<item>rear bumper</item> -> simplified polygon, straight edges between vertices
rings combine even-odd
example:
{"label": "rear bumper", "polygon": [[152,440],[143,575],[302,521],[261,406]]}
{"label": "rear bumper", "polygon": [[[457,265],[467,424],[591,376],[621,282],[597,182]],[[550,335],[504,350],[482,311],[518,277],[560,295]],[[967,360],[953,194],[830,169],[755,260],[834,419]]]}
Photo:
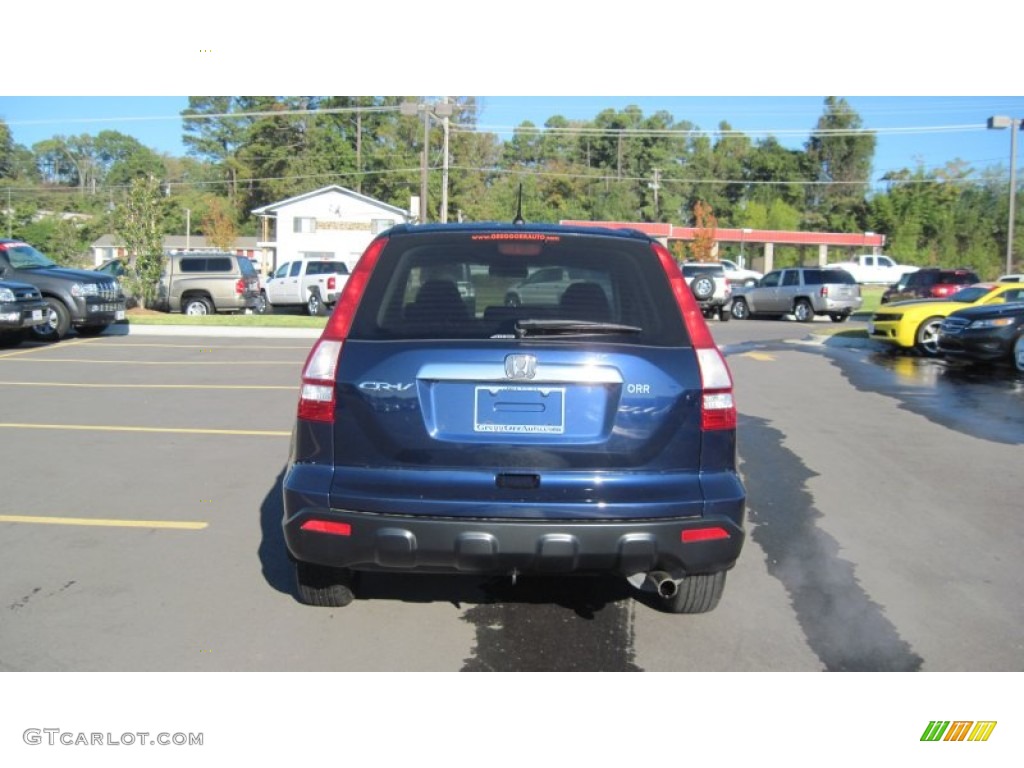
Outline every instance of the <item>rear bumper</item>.
{"label": "rear bumper", "polygon": [[[674,573],[704,573],[731,569],[743,547],[744,531],[729,517],[716,518],[589,522],[478,520],[412,517],[306,507],[284,521],[284,533],[290,556],[300,561],[359,570],[415,570],[468,573],[485,573],[518,571],[554,573],[616,571],[627,575],[662,570]],[[302,524],[310,520],[348,523],[351,533],[345,536],[302,530]],[[728,534],[716,540],[682,543],[681,532],[718,526]]]}
{"label": "rear bumper", "polygon": [[[625,515],[591,519],[567,518],[543,514],[543,505],[533,508],[531,515],[518,518],[496,515],[494,504],[480,504],[481,516],[468,516],[464,507],[458,515],[404,513],[332,508],[325,496],[300,486],[311,477],[302,471],[285,478],[283,532],[289,554],[295,560],[333,567],[366,570],[418,571],[469,573],[545,572],[550,573],[593,572],[619,572],[626,575],[662,570],[677,576],[726,570],[734,565],[742,549],[745,499],[731,483],[708,484],[722,491],[722,499],[704,499],[702,514],[624,520]],[[347,536],[302,528],[309,520],[348,525]],[[683,532],[705,531],[718,528],[717,538],[683,542]]]}

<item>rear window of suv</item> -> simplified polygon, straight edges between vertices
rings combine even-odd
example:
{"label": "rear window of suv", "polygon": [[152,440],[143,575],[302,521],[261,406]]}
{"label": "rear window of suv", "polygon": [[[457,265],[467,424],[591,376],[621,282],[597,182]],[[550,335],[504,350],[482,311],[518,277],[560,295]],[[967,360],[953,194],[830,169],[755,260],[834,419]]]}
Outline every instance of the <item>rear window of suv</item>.
{"label": "rear window of suv", "polygon": [[684,264],[682,268],[684,277],[693,277],[702,274],[706,274],[715,277],[725,277],[725,272],[724,267],[720,264]]}
{"label": "rear window of suv", "polygon": [[816,269],[808,269],[804,271],[804,285],[811,285],[836,284],[845,284],[852,285],[857,283],[851,274],[841,269],[822,270]]}
{"label": "rear window of suv", "polygon": [[[482,232],[436,233],[393,236],[382,252],[353,321],[349,339],[376,340],[437,338],[456,339],[510,339],[521,333],[525,321],[573,321],[630,326],[632,330],[584,337],[601,341],[662,346],[686,345],[689,341],[668,279],[649,243],[626,238],[562,235],[524,241]],[[552,340],[579,341],[578,333],[547,335]]]}

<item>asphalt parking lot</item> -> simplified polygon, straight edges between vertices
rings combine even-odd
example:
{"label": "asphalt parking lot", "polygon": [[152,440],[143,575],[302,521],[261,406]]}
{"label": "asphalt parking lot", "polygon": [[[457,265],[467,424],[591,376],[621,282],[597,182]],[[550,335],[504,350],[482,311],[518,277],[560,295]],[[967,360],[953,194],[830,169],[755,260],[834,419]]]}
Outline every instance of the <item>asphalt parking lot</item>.
{"label": "asphalt parking lot", "polygon": [[[203,636],[203,612],[222,610],[225,597],[253,591],[249,579],[261,544],[260,509],[277,484],[287,456],[298,377],[311,341],[307,339],[247,339],[134,336],[69,339],[54,345],[26,345],[0,355],[0,391],[5,399],[0,434],[17,470],[5,485],[4,515],[3,553],[8,578],[2,589],[4,613],[36,614],[30,623],[6,622],[7,639],[23,630],[16,644],[29,655],[16,660],[0,658],[0,665],[38,669],[128,669],[191,666],[214,640]],[[150,612],[179,611],[185,637],[150,632],[143,618]],[[145,649],[132,647],[132,637],[145,639]],[[99,636],[113,652],[95,647]],[[48,629],[56,630],[45,643],[38,642]],[[163,638],[168,649],[153,648]]]}
{"label": "asphalt parking lot", "polygon": [[[741,407],[740,459],[748,490],[750,537],[719,607],[709,615],[669,617],[633,599],[620,580],[522,580],[518,586],[468,577],[373,575],[353,606],[320,610],[297,603],[280,530],[281,492],[301,369],[315,334],[291,338],[129,335],[67,340],[51,345],[28,344],[0,353],[0,440],[4,440],[7,479],[0,515],[0,671],[449,670],[1019,670],[1022,631],[1017,552],[1021,533],[1009,467],[1019,467],[1022,423],[1004,417],[1005,431],[962,430],[958,421],[930,416],[926,402],[933,387],[873,361],[866,349],[823,355],[822,348],[782,341],[805,333],[792,324],[747,322],[713,326],[717,341],[728,347]],[[986,387],[979,396],[1019,410],[1019,391]],[[964,471],[968,456],[971,481],[948,489],[941,479]],[[979,510],[967,534],[960,527],[964,509]],[[972,399],[956,399],[957,413],[972,407]],[[878,443],[884,430],[900,439]],[[900,496],[904,478],[915,492]]]}

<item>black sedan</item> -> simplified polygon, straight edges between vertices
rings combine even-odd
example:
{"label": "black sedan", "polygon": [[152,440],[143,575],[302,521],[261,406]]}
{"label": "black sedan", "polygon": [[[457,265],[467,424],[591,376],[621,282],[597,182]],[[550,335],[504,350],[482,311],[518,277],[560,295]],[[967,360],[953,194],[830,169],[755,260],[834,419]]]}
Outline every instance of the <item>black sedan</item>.
{"label": "black sedan", "polygon": [[942,322],[938,337],[938,347],[941,354],[947,358],[969,362],[1010,363],[1017,371],[1024,372],[1024,299],[1005,304],[971,307],[953,312]]}

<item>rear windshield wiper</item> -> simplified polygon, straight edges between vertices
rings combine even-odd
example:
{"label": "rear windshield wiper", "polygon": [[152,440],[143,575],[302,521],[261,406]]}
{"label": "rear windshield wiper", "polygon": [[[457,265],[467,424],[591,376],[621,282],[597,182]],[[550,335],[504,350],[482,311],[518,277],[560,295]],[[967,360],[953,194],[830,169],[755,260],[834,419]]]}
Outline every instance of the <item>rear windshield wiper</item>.
{"label": "rear windshield wiper", "polygon": [[520,338],[537,335],[599,335],[622,334],[637,334],[642,332],[642,328],[635,326],[613,323],[570,320],[522,319],[516,322],[515,329],[516,336]]}

